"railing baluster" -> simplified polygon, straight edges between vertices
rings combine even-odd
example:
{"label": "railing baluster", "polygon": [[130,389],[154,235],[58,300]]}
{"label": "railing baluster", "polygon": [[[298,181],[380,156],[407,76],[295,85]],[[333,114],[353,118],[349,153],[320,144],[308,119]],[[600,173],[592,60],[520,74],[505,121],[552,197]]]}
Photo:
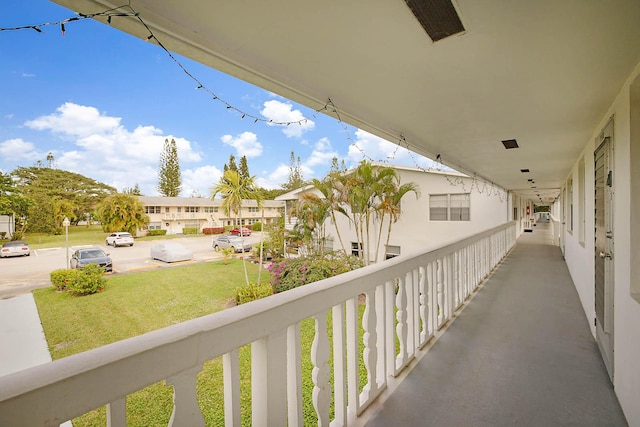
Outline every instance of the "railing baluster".
{"label": "railing baluster", "polygon": [[300,324],[297,323],[287,328],[287,393],[288,415],[288,426],[292,427],[304,425],[303,411],[302,384],[302,376],[300,336]]}
{"label": "railing baluster", "polygon": [[173,411],[168,426],[190,426],[197,427],[205,425],[203,415],[198,405],[197,399],[196,386],[197,375],[202,369],[202,364],[189,370],[180,373],[171,377],[167,378],[166,383],[173,386],[174,390],[174,404]]}
{"label": "railing baluster", "polygon": [[385,329],[386,367],[386,376],[395,376],[395,361],[396,357],[395,348],[395,298],[396,298],[395,291],[395,285],[393,281],[387,281],[385,284]]}
{"label": "railing baluster", "polygon": [[311,360],[313,365],[312,376],[314,386],[312,394],[313,405],[316,411],[318,418],[318,426],[329,426],[330,422],[329,415],[331,395],[331,390],[329,385],[330,369],[328,364],[329,356],[329,343],[327,331],[327,320],[328,310],[313,316],[315,323],[315,333],[311,351]]}
{"label": "railing baluster", "polygon": [[396,358],[396,364],[395,369],[396,375],[405,366],[408,358],[407,349],[407,337],[408,333],[406,324],[407,320],[407,314],[406,310],[407,304],[407,300],[405,283],[402,278],[397,278],[398,288],[396,296],[396,317],[397,321],[396,328],[396,332],[399,343],[399,352]]}
{"label": "railing baluster", "polygon": [[436,262],[436,278],[437,300],[438,311],[437,322],[437,328],[439,329],[443,325],[443,321],[445,317],[444,296],[443,271],[442,260],[438,259]]}
{"label": "railing baluster", "polygon": [[106,409],[107,423],[107,427],[126,427],[126,397],[123,397],[108,404]]}
{"label": "railing baluster", "polygon": [[428,296],[426,283],[427,281],[425,269],[424,267],[419,267],[419,313],[421,326],[419,342],[420,349],[424,346],[431,336],[428,321]]}
{"label": "railing baluster", "polygon": [[286,350],[287,344],[285,329],[255,341],[251,345],[252,367],[251,371],[252,403],[252,426],[281,426],[286,424],[288,415],[286,399],[287,391],[286,383],[287,363]]}
{"label": "railing baluster", "polygon": [[378,356],[376,344],[377,344],[377,337],[376,328],[377,322],[375,306],[376,304],[375,291],[368,291],[366,294],[366,303],[362,321],[363,331],[364,329],[363,340],[364,347],[363,354],[363,359],[368,380],[363,389],[361,396],[361,402],[367,402],[371,396],[375,395],[377,391],[377,360]]}
{"label": "railing baluster", "polygon": [[223,355],[223,373],[224,395],[224,405],[225,427],[237,427],[241,424],[240,401],[240,382],[239,353],[237,349]]}
{"label": "railing baluster", "polygon": [[377,323],[376,321],[377,340],[376,344],[377,354],[377,369],[376,367],[377,376],[376,380],[379,389],[386,386],[386,363],[385,358],[386,354],[385,349],[386,336],[385,331],[385,284],[383,284],[376,286],[376,302],[375,306]]}
{"label": "railing baluster", "polygon": [[340,304],[332,307],[333,352],[334,378],[334,421],[337,426],[346,426],[347,422],[347,379],[345,333],[345,323],[344,304]]}
{"label": "railing baluster", "polygon": [[347,377],[348,399],[348,404],[347,409],[350,417],[355,417],[360,413],[359,398],[359,378],[358,335],[359,337],[358,324],[359,317],[358,308],[358,297],[346,300],[346,328],[347,350]]}

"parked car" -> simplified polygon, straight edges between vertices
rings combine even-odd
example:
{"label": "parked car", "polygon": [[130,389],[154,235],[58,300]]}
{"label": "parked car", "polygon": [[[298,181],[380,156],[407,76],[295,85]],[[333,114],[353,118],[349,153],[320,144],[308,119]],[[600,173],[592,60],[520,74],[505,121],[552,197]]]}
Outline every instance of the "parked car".
{"label": "parked car", "polygon": [[234,252],[238,252],[238,253],[251,251],[252,247],[252,243],[244,242],[243,244],[243,240],[240,236],[226,235],[228,236],[223,235],[216,238],[213,242],[213,247],[215,251],[222,250],[229,248],[232,248]]}
{"label": "parked car", "polygon": [[133,246],[134,242],[133,236],[127,232],[116,232],[110,234],[106,239],[106,245],[115,247],[122,246]]}
{"label": "parked car", "polygon": [[230,232],[233,235],[238,235],[242,234],[242,236],[250,236],[251,234],[251,230],[247,228],[243,227],[239,228],[237,228],[230,230]]}
{"label": "parked car", "polygon": [[150,254],[151,258],[154,259],[169,263],[181,261],[185,261],[193,259],[193,252],[181,244],[173,242],[165,242],[154,245],[151,249]]}
{"label": "parked car", "polygon": [[8,241],[3,244],[0,250],[0,257],[26,256],[30,256],[30,249],[27,243],[23,241]]}
{"label": "parked car", "polygon": [[76,250],[73,254],[70,261],[71,268],[81,268],[89,264],[97,264],[104,268],[105,272],[113,272],[112,261],[108,254],[98,247],[84,248]]}

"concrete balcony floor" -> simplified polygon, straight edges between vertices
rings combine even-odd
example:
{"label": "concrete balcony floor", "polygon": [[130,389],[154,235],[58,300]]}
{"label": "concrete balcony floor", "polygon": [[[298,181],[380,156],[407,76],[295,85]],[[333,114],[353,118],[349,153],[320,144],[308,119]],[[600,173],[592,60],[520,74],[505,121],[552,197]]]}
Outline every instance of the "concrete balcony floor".
{"label": "concrete balcony floor", "polygon": [[367,423],[368,427],[393,426],[627,426],[626,421],[616,397],[559,247],[553,246],[549,224],[538,224],[531,233],[523,233],[516,246],[469,304],[385,402],[381,403]]}

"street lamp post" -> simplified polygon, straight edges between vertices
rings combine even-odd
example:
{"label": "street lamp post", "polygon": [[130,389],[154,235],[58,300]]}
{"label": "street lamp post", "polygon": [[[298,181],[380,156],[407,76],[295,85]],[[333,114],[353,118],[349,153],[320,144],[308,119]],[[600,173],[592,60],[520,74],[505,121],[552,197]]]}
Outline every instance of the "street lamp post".
{"label": "street lamp post", "polygon": [[65,217],[63,221],[63,226],[65,227],[66,255],[66,269],[69,269],[69,253],[68,232],[68,228],[70,224],[69,218]]}

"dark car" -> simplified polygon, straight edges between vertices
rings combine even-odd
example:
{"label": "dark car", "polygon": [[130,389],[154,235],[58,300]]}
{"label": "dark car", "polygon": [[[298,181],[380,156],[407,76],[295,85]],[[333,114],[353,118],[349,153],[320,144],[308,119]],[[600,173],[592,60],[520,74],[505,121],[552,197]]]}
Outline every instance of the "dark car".
{"label": "dark car", "polygon": [[0,258],[4,257],[23,256],[30,256],[30,248],[26,242],[15,240],[17,241],[9,241],[4,243],[0,249]]}
{"label": "dark car", "polygon": [[246,236],[250,236],[251,234],[251,230],[247,228],[243,227],[239,228],[235,228],[229,231],[233,235],[241,236],[239,235]]}
{"label": "dark car", "polygon": [[89,264],[97,264],[104,268],[105,272],[113,272],[112,264],[112,260],[101,248],[83,248],[75,251],[72,256],[70,263],[72,268],[81,268]]}

